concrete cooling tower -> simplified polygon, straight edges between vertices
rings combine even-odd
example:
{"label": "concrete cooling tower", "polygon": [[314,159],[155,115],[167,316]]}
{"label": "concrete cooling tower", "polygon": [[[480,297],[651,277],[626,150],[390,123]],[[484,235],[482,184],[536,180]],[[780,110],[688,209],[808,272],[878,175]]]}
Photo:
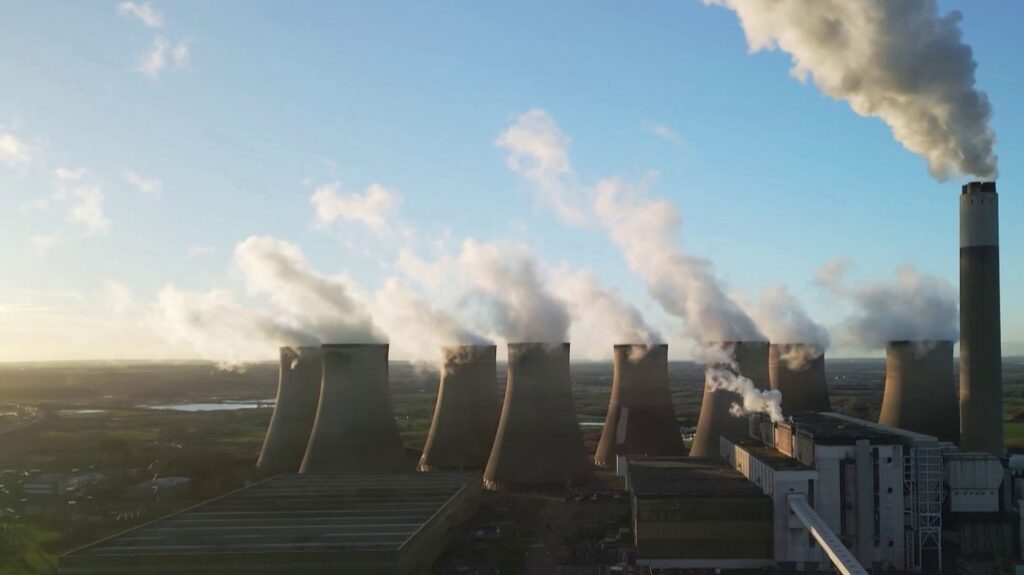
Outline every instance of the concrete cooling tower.
{"label": "concrete cooling tower", "polygon": [[944,441],[959,442],[959,421],[953,369],[953,341],[894,341],[888,343],[885,388],[879,423],[934,436]]}
{"label": "concrete cooling tower", "polygon": [[572,397],[569,363],[569,344],[523,343],[509,343],[508,348],[508,377],[500,420],[493,447],[484,474],[484,485],[489,489],[562,489],[569,483],[577,483],[591,478],[592,468],[585,451]]}
{"label": "concrete cooling tower", "polygon": [[769,348],[768,369],[771,389],[778,390],[782,395],[782,407],[785,415],[804,412],[827,412],[831,410],[826,378],[824,351],[817,345],[801,343],[772,343]]}
{"label": "concrete cooling tower", "polygon": [[963,186],[960,198],[960,387],[961,449],[987,452],[997,456],[1004,455],[1000,307],[998,198],[995,182],[973,182]]}
{"label": "concrete cooling tower", "polygon": [[299,470],[306,450],[317,409],[320,391],[322,368],[322,352],[320,347],[281,347],[279,383],[274,410],[257,464],[257,468],[267,473],[295,472]]}
{"label": "concrete cooling tower", "polygon": [[496,347],[492,345],[464,345],[443,348],[443,363],[434,415],[419,465],[421,471],[441,469],[484,469],[494,440],[500,412],[500,402],[496,377]]}
{"label": "concrete cooling tower", "polygon": [[403,471],[411,468],[407,463],[392,407],[388,379],[388,344],[324,344],[323,349],[323,374],[320,398],[315,420],[300,472],[376,472]]}
{"label": "concrete cooling tower", "polygon": [[[711,390],[706,376],[705,388],[697,427],[690,450],[690,456],[719,458],[719,438],[723,436],[733,440],[749,436],[748,418],[735,416],[729,411],[734,403],[742,405],[743,401],[739,394],[724,389]],[[760,341],[735,341],[709,344],[728,353],[736,361],[736,366],[722,365],[712,365],[707,368],[722,368],[750,379],[758,389],[769,389],[768,362],[769,343]]]}
{"label": "concrete cooling tower", "polygon": [[594,461],[596,465],[605,468],[615,468],[616,455],[681,456],[686,454],[672,402],[668,381],[667,345],[622,344],[614,346],[612,390],[606,419]]}

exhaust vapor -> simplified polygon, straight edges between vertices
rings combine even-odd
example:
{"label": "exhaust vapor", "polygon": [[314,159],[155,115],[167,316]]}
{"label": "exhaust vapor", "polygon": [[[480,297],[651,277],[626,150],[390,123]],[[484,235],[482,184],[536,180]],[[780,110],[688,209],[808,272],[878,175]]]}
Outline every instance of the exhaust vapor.
{"label": "exhaust vapor", "polygon": [[941,16],[936,0],[703,0],[707,3],[727,7],[737,13],[751,51],[780,49],[790,54],[793,64],[791,74],[802,82],[810,78],[821,91],[833,98],[846,101],[858,115],[881,118],[890,127],[896,140],[909,150],[925,158],[932,176],[943,181],[955,174],[972,174],[989,180],[997,177],[997,158],[993,151],[995,137],[988,124],[992,114],[987,95],[975,88],[975,62],[971,48],[963,42],[960,27],[961,14],[957,10]]}

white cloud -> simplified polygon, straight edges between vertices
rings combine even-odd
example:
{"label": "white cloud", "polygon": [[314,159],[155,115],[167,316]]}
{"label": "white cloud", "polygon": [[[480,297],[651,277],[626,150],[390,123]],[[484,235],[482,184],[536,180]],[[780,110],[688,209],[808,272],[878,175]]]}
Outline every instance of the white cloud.
{"label": "white cloud", "polygon": [[127,169],[122,172],[122,179],[134,187],[140,192],[146,195],[156,198],[161,196],[162,192],[162,185],[159,180],[146,178],[142,176],[134,170]]}
{"label": "white cloud", "polygon": [[669,143],[680,147],[685,145],[685,141],[680,134],[670,127],[663,124],[654,123],[649,126],[649,131],[656,136]]}
{"label": "white cloud", "polygon": [[161,36],[156,36],[152,46],[148,52],[144,54],[138,66],[139,71],[153,78],[157,78],[167,67],[170,62],[176,71],[186,69],[190,66],[191,58],[190,50],[184,41],[173,45],[167,40]]}
{"label": "white cloud", "polygon": [[327,226],[341,220],[362,223],[379,236],[386,236],[395,230],[392,218],[401,202],[400,196],[379,184],[373,184],[361,193],[355,192],[342,192],[340,182],[335,181],[316,188],[309,200],[316,209],[318,221]]}
{"label": "white cloud", "polygon": [[108,280],[105,287],[106,305],[109,310],[115,314],[122,315],[134,309],[135,303],[132,290],[123,284],[113,280]]}
{"label": "white cloud", "polygon": [[152,28],[161,28],[163,24],[163,16],[162,12],[156,9],[149,3],[139,3],[128,1],[120,3],[117,8],[118,14],[125,17],[133,17],[137,18],[146,26]]}
{"label": "white cloud", "polygon": [[561,130],[547,112],[541,109],[533,109],[518,117],[515,123],[497,137],[494,144],[508,152],[506,160],[508,167],[538,187],[544,201],[550,204],[561,219],[570,224],[581,224],[586,218],[586,211],[580,207],[585,201],[580,197],[582,190],[574,184],[576,177],[569,160],[568,149],[571,140]]}
{"label": "white cloud", "polygon": [[106,217],[103,210],[103,202],[104,196],[102,190],[98,185],[85,183],[87,172],[83,169],[74,170],[66,168],[59,168],[54,171],[58,181],[55,197],[65,203],[68,207],[66,220],[83,226],[89,235],[94,235],[105,231],[109,226],[109,221]]}
{"label": "white cloud", "polygon": [[31,163],[31,155],[28,146],[14,135],[8,132],[0,132],[0,162],[14,168],[26,166]]}

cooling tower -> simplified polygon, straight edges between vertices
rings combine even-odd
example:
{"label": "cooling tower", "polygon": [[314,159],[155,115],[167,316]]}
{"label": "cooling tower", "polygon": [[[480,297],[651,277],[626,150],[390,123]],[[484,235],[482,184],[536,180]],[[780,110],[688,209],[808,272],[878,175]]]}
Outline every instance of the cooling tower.
{"label": "cooling tower", "polygon": [[493,447],[484,474],[484,485],[489,489],[564,488],[567,483],[584,481],[591,476],[592,470],[585,451],[572,397],[569,363],[569,344],[509,343],[508,348],[508,375],[503,406]]}
{"label": "cooling tower", "polygon": [[798,343],[770,344],[768,362],[769,378],[771,389],[778,390],[782,395],[782,407],[785,415],[804,412],[826,412],[831,411],[825,372],[824,350],[814,344]]}
{"label": "cooling tower", "polygon": [[667,456],[681,456],[686,454],[672,402],[668,380],[667,345],[622,344],[614,346],[612,390],[605,422],[595,457],[595,464],[604,468],[614,468],[617,455]]}
{"label": "cooling tower", "polygon": [[419,465],[421,471],[440,469],[484,469],[494,440],[499,417],[500,407],[496,377],[496,347],[492,345],[463,345],[443,348],[443,364],[434,415]]}
{"label": "cooling tower", "polygon": [[388,344],[324,344],[323,349],[323,374],[319,404],[302,467],[301,472],[373,472],[400,471],[408,469],[400,436],[393,412],[388,381]]}
{"label": "cooling tower", "polygon": [[1004,453],[1000,314],[998,200],[995,182],[973,182],[963,186],[960,198],[960,388],[961,448],[970,451],[983,451],[1001,457]]}
{"label": "cooling tower", "polygon": [[[698,423],[690,451],[689,456],[719,458],[719,438],[723,436],[730,439],[740,439],[749,436],[747,417],[735,416],[730,412],[732,404],[742,405],[743,401],[738,393],[721,389],[713,390],[708,387],[709,377],[706,376],[705,387]],[[710,346],[720,348],[734,358],[736,366],[724,365],[709,365],[708,369],[726,369],[750,379],[758,389],[769,389],[768,364],[769,342],[753,341],[711,343]]]}
{"label": "cooling tower", "polygon": [[959,421],[953,371],[953,341],[894,341],[888,343],[885,388],[879,423],[934,436],[945,441],[957,442],[959,438]]}
{"label": "cooling tower", "polygon": [[320,391],[323,355],[320,347],[281,347],[279,384],[273,414],[257,464],[257,468],[268,473],[295,472],[299,470],[309,441],[310,433],[316,413]]}

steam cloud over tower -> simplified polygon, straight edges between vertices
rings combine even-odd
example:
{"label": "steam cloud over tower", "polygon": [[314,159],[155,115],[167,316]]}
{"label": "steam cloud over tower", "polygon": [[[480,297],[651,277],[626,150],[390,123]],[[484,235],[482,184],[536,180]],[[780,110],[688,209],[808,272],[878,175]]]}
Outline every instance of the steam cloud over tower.
{"label": "steam cloud over tower", "polygon": [[[723,436],[730,439],[738,439],[748,435],[748,418],[732,414],[732,404],[743,404],[743,399],[738,393],[724,389],[712,387],[706,377],[704,393],[697,427],[690,451],[690,456],[701,457],[719,457],[719,438]],[[757,389],[769,389],[768,362],[769,343],[764,341],[732,341],[712,344],[730,355],[735,361],[735,366],[728,365],[708,366],[709,370],[713,368],[725,369],[750,379]]]}
{"label": "steam cloud over tower", "polygon": [[508,376],[501,416],[493,447],[483,477],[487,489],[499,489],[523,487],[564,487],[566,483],[586,480],[592,472],[585,450],[573,403],[569,365],[569,344],[509,343],[508,348]]}
{"label": "steam cloud over tower", "polygon": [[324,344],[323,349],[323,374],[320,399],[307,450],[301,468],[301,472],[371,472],[400,471],[407,468],[401,439],[394,417],[388,382],[388,344]]}
{"label": "steam cloud over tower", "polygon": [[957,442],[959,438],[959,428],[953,369],[953,341],[894,341],[887,344],[887,355],[885,388],[879,423],[934,436],[945,441]]}
{"label": "steam cloud over tower", "polygon": [[995,182],[973,182],[963,186],[960,201],[960,388],[961,446],[964,450],[984,451],[1002,457],[1004,450],[1000,311],[998,199]]}
{"label": "steam cloud over tower", "polygon": [[614,371],[611,395],[605,422],[594,463],[603,468],[613,468],[618,455],[681,456],[685,451],[673,406],[668,381],[667,345],[622,344],[614,346]]}
{"label": "steam cloud over tower", "polygon": [[462,345],[443,348],[443,363],[437,401],[430,429],[419,465],[420,470],[447,469],[482,469],[486,464],[493,443],[498,422],[500,407],[496,377],[496,347],[492,345]]}
{"label": "steam cloud over tower", "polygon": [[831,411],[825,371],[824,351],[817,345],[802,343],[772,343],[769,348],[768,366],[771,389],[778,390],[782,395],[784,413],[788,415],[793,413]]}
{"label": "steam cloud over tower", "polygon": [[308,442],[316,413],[320,391],[322,368],[322,354],[320,346],[312,347],[281,347],[279,383],[274,411],[257,465],[260,470],[270,473],[295,472],[299,470]]}

